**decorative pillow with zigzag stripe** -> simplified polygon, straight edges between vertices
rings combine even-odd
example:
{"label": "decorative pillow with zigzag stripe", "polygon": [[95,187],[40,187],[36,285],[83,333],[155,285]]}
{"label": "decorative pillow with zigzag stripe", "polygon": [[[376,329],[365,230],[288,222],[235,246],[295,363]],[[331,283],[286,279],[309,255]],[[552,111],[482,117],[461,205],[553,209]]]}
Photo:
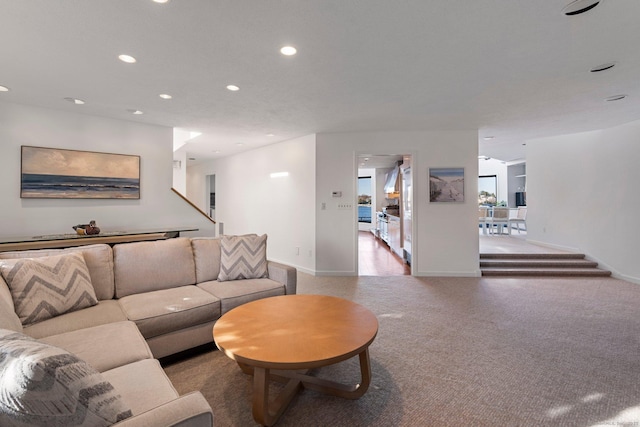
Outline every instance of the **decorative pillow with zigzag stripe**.
{"label": "decorative pillow with zigzag stripe", "polygon": [[221,255],[220,272],[218,276],[218,281],[226,281],[244,279],[263,278],[268,277],[266,254],[266,246],[267,234],[260,236],[254,235],[232,236],[222,236],[221,241]]}
{"label": "decorative pillow with zigzag stripe", "polygon": [[97,299],[83,255],[79,251],[47,257],[4,260],[0,261],[0,272],[10,288],[16,311],[23,325],[27,326],[65,313],[82,309],[97,304]]}
{"label": "decorative pillow with zigzag stripe", "polygon": [[86,362],[60,348],[37,341],[25,335],[12,331],[0,329],[0,407],[0,425],[10,427],[42,426],[51,427],[90,426],[94,427],[109,426],[132,416],[132,411],[109,381]]}

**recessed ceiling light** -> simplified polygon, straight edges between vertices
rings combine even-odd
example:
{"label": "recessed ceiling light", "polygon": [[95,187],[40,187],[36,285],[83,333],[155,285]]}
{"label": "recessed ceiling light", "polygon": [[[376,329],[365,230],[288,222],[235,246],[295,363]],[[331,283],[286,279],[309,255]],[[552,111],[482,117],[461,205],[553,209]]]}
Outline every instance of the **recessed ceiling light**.
{"label": "recessed ceiling light", "polygon": [[491,140],[495,138],[494,136],[487,136],[483,137],[483,139],[489,141],[487,140]]}
{"label": "recessed ceiling light", "polygon": [[616,65],[616,62],[612,62],[604,64],[592,68],[591,67],[590,72],[596,73],[594,72],[599,72],[611,69],[612,68]]}
{"label": "recessed ceiling light", "polygon": [[127,109],[127,111],[131,113],[136,115],[140,115],[144,114],[143,111],[138,110],[134,109]]}
{"label": "recessed ceiling light", "polygon": [[133,57],[129,55],[123,54],[121,55],[119,55],[118,58],[122,61],[126,63],[134,63],[137,61],[136,58]]}
{"label": "recessed ceiling light", "polygon": [[216,154],[220,153],[220,150],[215,150],[212,152]]}
{"label": "recessed ceiling light", "polygon": [[172,99],[172,96],[168,94],[160,94],[159,97],[163,99],[170,100],[168,99]]}
{"label": "recessed ceiling light", "polygon": [[572,16],[584,13],[596,7],[603,0],[576,0],[566,5],[562,10],[563,13],[568,16]]}
{"label": "recessed ceiling light", "polygon": [[73,103],[77,105],[82,105],[86,103],[83,100],[75,98],[67,97],[65,98],[63,98],[67,101]]}
{"label": "recessed ceiling light", "polygon": [[295,47],[291,46],[285,46],[280,49],[280,51],[281,53],[286,56],[291,56],[296,54],[297,53],[297,49]]}
{"label": "recessed ceiling light", "polygon": [[162,4],[167,3],[171,0],[153,0],[154,2]]}
{"label": "recessed ceiling light", "polygon": [[605,101],[616,101],[624,99],[628,96],[627,95],[621,94],[620,95],[616,95],[605,98]]}
{"label": "recessed ceiling light", "polygon": [[234,85],[227,85],[226,88],[230,91],[238,91],[240,88],[238,86]]}
{"label": "recessed ceiling light", "polygon": [[245,143],[238,142],[234,144],[237,146],[243,146],[244,144]]}
{"label": "recessed ceiling light", "polygon": [[1,86],[0,84],[0,92],[7,92],[10,90],[8,87],[4,86]]}
{"label": "recessed ceiling light", "polygon": [[273,137],[276,135],[272,133],[270,133],[265,136],[269,137]]}

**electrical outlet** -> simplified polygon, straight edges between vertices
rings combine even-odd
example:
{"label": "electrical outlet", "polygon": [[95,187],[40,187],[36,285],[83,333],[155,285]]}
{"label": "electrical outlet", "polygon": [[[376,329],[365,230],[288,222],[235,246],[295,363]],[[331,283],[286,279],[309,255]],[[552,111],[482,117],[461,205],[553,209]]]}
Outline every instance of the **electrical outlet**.
{"label": "electrical outlet", "polygon": [[300,253],[300,249],[301,248],[297,247],[295,249],[295,255],[299,255]]}
{"label": "electrical outlet", "polygon": [[326,210],[326,204],[327,203],[323,202],[321,204],[321,210]]}

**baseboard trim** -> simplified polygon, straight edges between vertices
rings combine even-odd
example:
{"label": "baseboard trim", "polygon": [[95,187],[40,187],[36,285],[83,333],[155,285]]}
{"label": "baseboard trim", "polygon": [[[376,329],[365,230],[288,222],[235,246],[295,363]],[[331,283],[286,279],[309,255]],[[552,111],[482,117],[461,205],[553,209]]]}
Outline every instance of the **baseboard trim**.
{"label": "baseboard trim", "polygon": [[416,273],[416,276],[421,277],[481,277],[481,269],[471,271],[453,271],[455,272],[447,271],[436,271],[420,272]]}
{"label": "baseboard trim", "polygon": [[310,275],[315,275],[315,270],[313,270],[300,266],[291,263],[286,261],[283,261],[275,259],[269,259],[269,261],[271,261],[289,266],[296,268],[297,270]]}
{"label": "baseboard trim", "polygon": [[353,276],[357,276],[358,274],[353,271],[316,271],[314,275],[319,277],[324,276],[346,276],[350,277]]}
{"label": "baseboard trim", "polygon": [[621,273],[606,263],[595,257],[586,252],[582,251],[578,248],[573,248],[565,246],[546,243],[535,240],[528,240],[528,242],[534,244],[542,246],[547,247],[578,253],[584,253],[586,259],[592,261],[597,262],[599,268],[606,270],[611,271],[611,277],[629,282],[635,284],[640,284],[640,278],[626,275]]}
{"label": "baseboard trim", "polygon": [[621,274],[617,273],[612,270],[609,270],[613,272],[611,277],[621,280],[622,280],[635,284],[640,285],[640,278],[638,278]]}
{"label": "baseboard trim", "polygon": [[533,244],[540,246],[547,247],[555,249],[560,250],[577,253],[582,253],[580,249],[578,248],[571,247],[560,245],[534,240],[527,239],[527,242]]}

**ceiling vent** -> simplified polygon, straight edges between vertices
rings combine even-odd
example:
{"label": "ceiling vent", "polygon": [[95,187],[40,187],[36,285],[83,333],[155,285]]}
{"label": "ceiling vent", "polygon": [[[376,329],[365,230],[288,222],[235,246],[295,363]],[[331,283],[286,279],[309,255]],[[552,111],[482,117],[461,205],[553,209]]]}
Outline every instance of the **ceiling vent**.
{"label": "ceiling vent", "polygon": [[586,12],[596,7],[603,0],[575,0],[563,8],[562,11],[565,15],[570,16],[578,15]]}
{"label": "ceiling vent", "polygon": [[617,64],[614,62],[610,62],[612,63],[608,63],[597,66],[590,69],[590,72],[596,73],[594,72],[601,72],[612,68]]}
{"label": "ceiling vent", "polygon": [[611,96],[605,99],[608,102],[614,101],[618,101],[626,98],[627,96],[628,95],[620,94],[622,95],[617,95]]}

